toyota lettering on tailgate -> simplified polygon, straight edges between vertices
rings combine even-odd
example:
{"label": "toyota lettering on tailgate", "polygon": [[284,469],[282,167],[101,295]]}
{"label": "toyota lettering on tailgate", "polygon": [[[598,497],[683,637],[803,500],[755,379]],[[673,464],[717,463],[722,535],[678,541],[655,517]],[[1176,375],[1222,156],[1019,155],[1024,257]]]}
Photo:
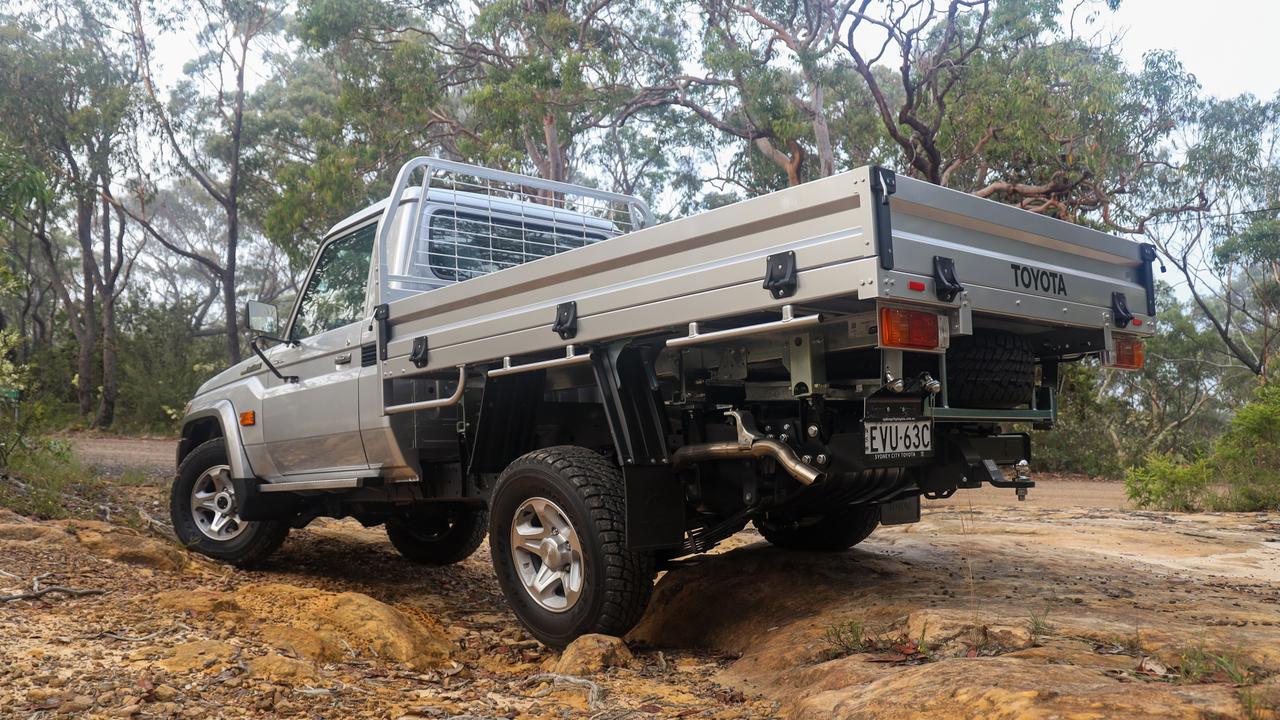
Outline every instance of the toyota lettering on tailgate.
{"label": "toyota lettering on tailgate", "polygon": [[1013,272],[1015,286],[1021,289],[1033,290],[1043,293],[1050,293],[1065,296],[1067,292],[1063,275],[1057,272],[1013,263],[1009,263]]}

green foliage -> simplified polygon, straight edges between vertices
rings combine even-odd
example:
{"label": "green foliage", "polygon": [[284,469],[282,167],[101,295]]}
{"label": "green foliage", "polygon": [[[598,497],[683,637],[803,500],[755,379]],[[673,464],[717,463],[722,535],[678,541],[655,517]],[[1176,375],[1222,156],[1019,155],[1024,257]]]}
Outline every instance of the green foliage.
{"label": "green foliage", "polygon": [[1249,375],[1245,370],[1223,362],[1221,345],[1215,334],[1186,303],[1179,302],[1168,285],[1158,287],[1157,333],[1145,341],[1146,365],[1139,371],[1111,371],[1090,360],[1060,365],[1059,424],[1051,431],[1035,433],[1036,465],[1042,469],[1117,478],[1152,453],[1177,453],[1181,458],[1194,459],[1210,453],[1214,439],[1225,430],[1232,407],[1238,404],[1235,393]]}
{"label": "green foliage", "polygon": [[[0,396],[0,507],[6,507],[20,514],[41,517],[62,517],[66,515],[65,494],[83,476],[64,442],[44,438],[39,433],[42,419],[39,407],[24,396],[22,400]],[[17,346],[17,339],[12,333],[0,332],[0,388],[22,389],[31,385],[29,368],[10,359],[12,350]]]}
{"label": "green foliage", "polygon": [[0,505],[19,514],[43,519],[66,517],[74,513],[68,506],[70,497],[81,497],[86,494],[87,486],[97,484],[88,478],[72,455],[68,446],[64,442],[24,435],[18,451],[11,454],[7,466],[0,466]]}
{"label": "green foliage", "polygon": [[1136,506],[1179,511],[1193,511],[1201,508],[1204,501],[1204,496],[1212,481],[1212,466],[1205,460],[1188,463],[1170,454],[1155,454],[1150,456],[1141,464],[1128,470],[1125,476],[1126,492]]}
{"label": "green foliage", "polygon": [[852,620],[835,624],[827,628],[825,636],[828,647],[828,655],[833,658],[866,651],[871,648],[874,643],[866,638],[867,631],[863,622],[859,620]]}
{"label": "green foliage", "polygon": [[122,309],[121,347],[133,349],[120,355],[120,401],[117,410],[117,430],[164,434],[174,433],[185,402],[193,396],[201,383],[223,366],[221,340],[215,337],[192,338],[188,320],[192,313],[191,306],[161,307],[147,303],[137,296],[131,296]]}
{"label": "green foliage", "polygon": [[1280,507],[1280,385],[1261,386],[1254,401],[1241,408],[1207,457],[1191,462],[1166,454],[1153,455],[1127,473],[1125,486],[1132,500],[1139,506],[1175,510],[1195,510],[1204,509],[1238,511],[1274,510]]}

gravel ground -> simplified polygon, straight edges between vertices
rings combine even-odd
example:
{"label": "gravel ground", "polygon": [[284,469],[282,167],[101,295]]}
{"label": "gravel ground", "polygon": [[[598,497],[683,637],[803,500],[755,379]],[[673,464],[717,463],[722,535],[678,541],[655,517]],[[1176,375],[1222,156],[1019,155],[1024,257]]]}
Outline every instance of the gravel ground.
{"label": "gravel ground", "polygon": [[[462,563],[441,569],[414,565],[395,554],[380,529],[324,519],[294,533],[262,568],[241,571],[187,554],[157,525],[131,529],[85,521],[33,522],[0,510],[0,596],[52,583],[106,594],[0,602],[0,717],[595,718],[817,718],[1280,717],[1280,517],[1266,514],[1179,514],[1129,511],[1119,483],[1044,477],[1023,504],[1008,490],[961,491],[952,499],[926,502],[921,524],[881,528],[867,542],[843,554],[779,552],[748,529],[712,554],[684,561],[659,577],[653,605],[628,642],[635,656],[605,670],[582,672],[586,685],[538,680],[564,658],[528,637],[505,606],[492,575],[486,546]],[[326,650],[310,633],[339,620],[261,598],[309,598],[307,607],[384,607],[442,639],[449,658],[437,667],[418,669],[356,641]],[[80,460],[109,478],[141,472],[149,481],[115,488],[160,518],[175,445],[170,440],[71,438]],[[376,634],[380,625],[356,622],[345,627]],[[1205,662],[1189,673],[1190,652]]]}

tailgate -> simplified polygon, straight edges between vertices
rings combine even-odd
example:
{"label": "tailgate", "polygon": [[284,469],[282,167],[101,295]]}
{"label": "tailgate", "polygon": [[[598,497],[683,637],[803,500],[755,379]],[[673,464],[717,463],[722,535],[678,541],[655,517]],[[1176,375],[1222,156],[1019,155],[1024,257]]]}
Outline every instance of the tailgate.
{"label": "tailgate", "polygon": [[1147,245],[909,178],[896,178],[896,190],[889,203],[891,232],[887,243],[881,234],[880,256],[882,275],[893,282],[881,283],[881,293],[909,299],[906,287],[918,288],[924,279],[928,296],[933,298],[935,257],[950,258],[974,312],[1060,325],[1099,327],[1111,323],[1116,293],[1140,321],[1126,328],[1134,332],[1150,332],[1155,309],[1151,264],[1154,254]]}

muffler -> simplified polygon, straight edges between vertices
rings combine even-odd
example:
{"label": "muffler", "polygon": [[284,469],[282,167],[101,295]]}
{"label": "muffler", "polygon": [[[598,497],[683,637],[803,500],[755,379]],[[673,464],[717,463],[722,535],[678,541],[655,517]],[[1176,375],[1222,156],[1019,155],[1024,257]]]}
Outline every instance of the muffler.
{"label": "muffler", "polygon": [[771,458],[800,483],[810,485],[824,478],[823,472],[803,462],[790,447],[779,441],[759,436],[750,413],[745,411],[730,411],[725,414],[735,419],[737,427],[738,440],[687,445],[676,450],[671,457],[673,467],[679,468],[696,462],[748,458]]}

